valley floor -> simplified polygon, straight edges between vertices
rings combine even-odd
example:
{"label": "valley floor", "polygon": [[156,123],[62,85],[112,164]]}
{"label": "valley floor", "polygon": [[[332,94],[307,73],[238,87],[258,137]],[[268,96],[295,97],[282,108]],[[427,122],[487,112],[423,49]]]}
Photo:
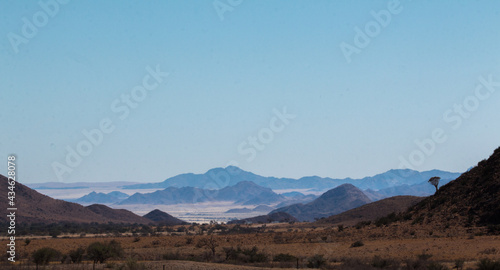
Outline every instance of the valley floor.
{"label": "valley floor", "polygon": [[[343,267],[348,263],[372,264],[377,258],[388,261],[394,265],[405,265],[421,257],[453,268],[456,260],[464,260],[464,270],[468,267],[474,269],[480,259],[500,260],[500,235],[483,235],[478,231],[454,230],[434,231],[415,226],[401,227],[397,225],[382,227],[367,227],[359,230],[353,227],[338,231],[338,227],[315,227],[285,224],[271,224],[255,232],[218,235],[185,235],[151,236],[59,238],[33,238],[27,246],[21,239],[17,248],[24,265],[31,254],[41,247],[53,247],[64,254],[79,247],[87,247],[91,242],[116,240],[121,244],[127,257],[132,257],[149,269],[171,269],[255,269],[246,267],[230,265],[225,263],[245,264],[247,266],[274,267],[296,267],[297,260],[285,263],[273,261],[274,257],[281,253],[297,257],[300,268],[306,268],[316,255],[322,256],[325,265],[335,269],[357,269],[353,267]],[[267,256],[266,261],[254,263],[227,260],[227,248],[241,248],[248,251],[257,246],[257,252]],[[57,264],[52,264],[50,269],[90,269],[88,264],[74,265],[62,265],[58,268]],[[202,244],[202,239],[211,239],[215,245],[215,258],[211,258],[209,248]],[[199,261],[212,260],[220,263],[208,263]],[[7,241],[3,240],[0,245],[5,247]],[[19,263],[15,269],[24,269]],[[353,247],[354,242],[358,242],[358,247]],[[125,262],[115,262],[116,266]],[[255,229],[255,225],[246,227]],[[104,265],[100,265],[98,269],[103,269]]]}

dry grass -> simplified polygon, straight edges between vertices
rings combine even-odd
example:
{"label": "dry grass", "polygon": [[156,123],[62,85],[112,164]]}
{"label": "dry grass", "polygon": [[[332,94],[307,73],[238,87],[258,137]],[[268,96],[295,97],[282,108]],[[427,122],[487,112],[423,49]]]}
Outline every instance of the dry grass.
{"label": "dry grass", "polygon": [[[499,246],[500,242],[500,236],[491,235],[480,236],[474,236],[475,233],[479,235],[482,229],[478,228],[473,230],[449,228],[445,230],[436,230],[420,225],[396,224],[381,227],[369,226],[362,229],[347,228],[339,232],[336,226],[318,227],[302,224],[274,224],[263,229],[258,233],[244,234],[214,235],[213,239],[217,240],[216,256],[215,261],[223,262],[225,256],[223,247],[235,247],[250,248],[255,246],[271,258],[277,254],[284,253],[292,255],[299,258],[301,267],[306,267],[308,259],[316,255],[323,255],[329,265],[337,265],[348,260],[357,260],[368,264],[375,256],[400,262],[410,259],[416,259],[418,255],[423,253],[432,255],[431,260],[443,263],[451,269],[454,265],[455,260],[461,259],[465,260],[465,267],[474,267],[476,262],[482,258],[500,260]],[[211,264],[180,261],[164,260],[167,253],[171,259],[192,260],[202,260],[207,251],[205,247],[197,247],[197,243],[207,235],[167,235],[165,236],[129,237],[64,238],[35,238],[27,245],[21,240],[17,240],[17,249],[20,258],[25,260],[36,250],[42,247],[52,247],[66,254],[70,250],[80,247],[86,248],[89,244],[95,241],[108,241],[113,239],[120,242],[126,253],[127,257],[133,257],[147,265],[151,265],[152,269],[162,269],[160,265],[166,265],[167,269],[252,269],[252,268],[221,264]],[[363,242],[364,246],[356,247],[351,247],[353,243],[359,240]],[[264,266],[271,266],[280,267],[279,263],[273,263],[269,261]],[[6,241],[0,241],[0,245],[6,246]],[[87,269],[83,267],[73,269]]]}

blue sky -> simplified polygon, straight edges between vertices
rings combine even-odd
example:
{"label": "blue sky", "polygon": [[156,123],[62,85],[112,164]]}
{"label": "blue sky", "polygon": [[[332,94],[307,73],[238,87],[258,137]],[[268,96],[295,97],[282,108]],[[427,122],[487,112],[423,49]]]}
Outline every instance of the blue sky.
{"label": "blue sky", "polygon": [[[0,1],[0,121],[4,130],[0,134],[0,151],[5,160],[9,154],[17,154],[19,182],[68,181],[159,181],[184,172],[200,173],[236,161],[239,167],[265,176],[294,177],[313,175],[339,178],[368,176],[401,167],[402,158],[418,171],[433,169],[463,171],[490,155],[500,144],[500,124],[498,110],[500,103],[500,87],[493,87],[491,92],[483,83],[479,100],[475,91],[482,79],[500,82],[500,1],[400,1],[399,5],[390,1],[135,1],[70,1],[64,3],[42,0],[41,3],[57,3],[58,10],[52,5],[53,16],[43,17],[44,8],[36,1]],[[131,92],[149,73],[147,67],[170,73],[123,119],[110,107],[114,101]],[[104,118],[110,120],[114,129],[73,168],[65,160],[70,150],[86,139],[81,130],[96,129]],[[389,10],[387,5],[396,5],[399,11],[370,38],[369,44],[351,56],[349,63],[341,49],[342,42],[355,47],[356,27],[366,34],[366,26],[377,24],[372,14]],[[296,116],[260,150],[250,144],[247,138],[269,130],[271,120],[286,107],[287,112]],[[430,139],[437,128],[440,139],[433,148],[420,149],[415,142]],[[41,20],[34,37],[23,36],[23,27],[37,19]],[[454,106],[466,102],[470,111],[456,112]],[[56,162],[71,169],[58,174],[54,169]],[[231,9],[219,16],[214,4]],[[253,148],[256,154],[252,158],[239,150]],[[1,162],[0,173],[6,174],[6,162]],[[13,36],[24,38],[24,42],[13,43]]]}

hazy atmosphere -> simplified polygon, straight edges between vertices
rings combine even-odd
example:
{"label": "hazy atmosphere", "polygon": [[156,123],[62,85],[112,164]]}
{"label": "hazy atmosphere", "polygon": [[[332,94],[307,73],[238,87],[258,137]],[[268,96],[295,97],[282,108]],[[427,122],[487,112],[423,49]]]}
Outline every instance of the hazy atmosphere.
{"label": "hazy atmosphere", "polygon": [[[228,1],[154,1],[140,2],[60,1],[56,8],[33,1],[0,1],[0,50],[0,120],[5,131],[0,134],[0,148],[3,155],[17,155],[19,181],[28,183],[54,181],[113,181],[158,182],[182,173],[204,173],[210,169],[231,164],[260,175],[297,178],[313,175],[338,178],[371,176],[392,169],[409,168],[421,171],[433,169],[462,172],[488,156],[499,143],[500,122],[498,113],[500,69],[499,1],[468,1],[455,5],[450,1],[364,1],[357,4],[349,1]],[[4,174],[7,165],[1,162],[0,169]]]}
{"label": "hazy atmosphere", "polygon": [[0,268],[15,270],[201,270],[309,269],[352,270],[500,270],[500,1],[402,0],[198,0],[103,1],[49,0],[23,1],[5,0],[0,2],[0,152],[3,159],[0,165],[0,253]]}

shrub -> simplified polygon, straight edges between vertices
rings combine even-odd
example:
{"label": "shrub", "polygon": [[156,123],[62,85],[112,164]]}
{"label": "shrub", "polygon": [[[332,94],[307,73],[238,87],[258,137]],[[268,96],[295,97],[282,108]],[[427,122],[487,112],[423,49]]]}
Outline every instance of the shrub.
{"label": "shrub", "polygon": [[176,253],[171,252],[163,254],[162,258],[164,259],[162,260],[182,260],[181,256],[180,255],[178,250]]}
{"label": "shrub", "polygon": [[398,217],[395,212],[392,213],[384,217],[382,217],[376,220],[375,223],[376,226],[379,227],[383,225],[387,225],[394,222],[398,221],[399,218]]}
{"label": "shrub", "polygon": [[385,268],[391,265],[390,261],[386,259],[382,259],[380,256],[376,255],[372,260],[371,265],[376,268]]}
{"label": "shrub", "polygon": [[71,262],[76,263],[80,263],[82,261],[83,255],[85,251],[83,248],[78,248],[78,249],[70,251],[69,254],[69,255]]}
{"label": "shrub", "polygon": [[338,226],[338,231],[341,232],[344,230],[344,226],[345,225],[341,224],[339,225]]}
{"label": "shrub", "polygon": [[478,270],[500,270],[500,262],[496,261],[493,261],[489,259],[481,259],[477,264]]}
{"label": "shrub", "polygon": [[364,243],[363,242],[359,240],[359,241],[354,242],[351,246],[351,248],[359,247],[364,246]]}
{"label": "shrub", "polygon": [[46,247],[37,250],[33,253],[32,258],[33,256],[33,261],[37,266],[40,265],[45,265],[49,263],[51,261],[56,259],[61,255],[60,252],[52,248]]}
{"label": "shrub", "polygon": [[125,269],[132,270],[139,270],[146,269],[144,264],[139,263],[138,264],[137,259],[133,258],[128,258],[125,263],[125,264],[127,268]]}
{"label": "shrub", "polygon": [[317,254],[312,257],[308,258],[308,262],[307,267],[312,268],[319,268],[323,266],[326,262],[323,255]]}
{"label": "shrub", "polygon": [[457,259],[456,261],[455,259],[455,264],[454,268],[459,269],[463,269],[464,264],[465,260],[463,259]]}
{"label": "shrub", "polygon": [[246,249],[242,249],[238,246],[236,250],[232,247],[224,247],[223,250],[226,256],[226,260],[243,262],[244,263],[251,263],[266,262],[268,259],[268,255],[262,252],[259,252],[257,247],[255,245],[254,247]]}
{"label": "shrub", "polygon": [[115,257],[121,257],[123,254],[123,250],[120,244],[117,241],[113,240],[107,243],[99,242],[92,243],[88,246],[87,251],[88,257],[92,260],[94,264],[98,262],[103,264],[107,259]]}
{"label": "shrub", "polygon": [[427,265],[427,269],[430,270],[447,270],[450,269],[445,266],[437,262],[431,262]]}
{"label": "shrub", "polygon": [[273,261],[278,262],[291,262],[296,261],[297,257],[294,256],[287,253],[286,254],[282,253],[278,254],[273,257]]}
{"label": "shrub", "polygon": [[423,253],[418,255],[417,254],[417,258],[420,260],[426,261],[432,257],[434,255],[430,254]]}

